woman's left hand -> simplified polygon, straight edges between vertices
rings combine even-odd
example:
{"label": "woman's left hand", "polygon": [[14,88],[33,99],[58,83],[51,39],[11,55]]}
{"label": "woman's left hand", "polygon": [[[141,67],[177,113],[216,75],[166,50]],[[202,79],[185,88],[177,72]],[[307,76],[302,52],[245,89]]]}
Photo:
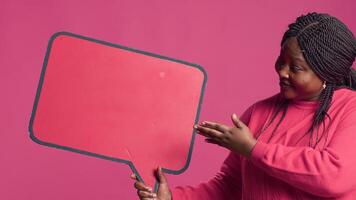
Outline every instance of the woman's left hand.
{"label": "woman's left hand", "polygon": [[229,127],[229,126],[217,123],[204,121],[198,125],[193,126],[198,130],[198,134],[202,135],[206,137],[206,142],[216,144],[220,146],[224,147],[232,151],[240,154],[244,156],[249,157],[252,150],[257,141],[253,137],[248,127],[242,122],[238,118],[234,113],[231,117],[234,127]]}

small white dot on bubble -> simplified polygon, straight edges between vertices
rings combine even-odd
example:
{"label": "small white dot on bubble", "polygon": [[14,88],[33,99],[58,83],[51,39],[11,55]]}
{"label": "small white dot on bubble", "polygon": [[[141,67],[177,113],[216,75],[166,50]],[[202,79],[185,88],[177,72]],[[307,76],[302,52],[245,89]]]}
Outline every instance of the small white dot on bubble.
{"label": "small white dot on bubble", "polygon": [[160,72],[159,74],[160,78],[164,78],[166,75],[166,73],[164,72]]}

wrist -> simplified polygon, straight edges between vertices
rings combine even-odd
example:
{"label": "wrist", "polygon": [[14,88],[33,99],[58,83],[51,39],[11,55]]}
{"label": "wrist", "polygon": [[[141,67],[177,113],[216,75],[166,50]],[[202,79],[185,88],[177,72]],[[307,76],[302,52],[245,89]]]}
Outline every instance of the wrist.
{"label": "wrist", "polygon": [[245,157],[249,158],[251,155],[253,149],[257,142],[257,140],[255,140],[254,138],[248,142],[246,146],[246,150]]}

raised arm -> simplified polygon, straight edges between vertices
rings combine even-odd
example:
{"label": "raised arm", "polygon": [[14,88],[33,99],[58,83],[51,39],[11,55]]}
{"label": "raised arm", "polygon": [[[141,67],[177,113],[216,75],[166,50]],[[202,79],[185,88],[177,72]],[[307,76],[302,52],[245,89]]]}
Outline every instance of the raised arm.
{"label": "raised arm", "polygon": [[[209,181],[205,183],[202,183],[196,186],[182,186],[172,189],[173,200],[198,200],[202,199],[211,200],[217,200],[222,199],[226,200],[231,199],[241,199],[242,191],[241,163],[241,156],[234,152],[230,152],[230,153],[224,162],[219,172]],[[254,106],[252,106],[246,110],[240,119],[244,124],[248,125],[250,120],[251,114]]]}

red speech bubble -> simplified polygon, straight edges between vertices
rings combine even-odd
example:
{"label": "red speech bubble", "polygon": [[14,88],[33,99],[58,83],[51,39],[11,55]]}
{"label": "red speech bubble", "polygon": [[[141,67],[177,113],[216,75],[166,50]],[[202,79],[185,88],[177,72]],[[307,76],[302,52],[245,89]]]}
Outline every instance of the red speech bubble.
{"label": "red speech bubble", "polygon": [[157,187],[154,172],[158,166],[162,166],[165,172],[173,174],[182,173],[189,165],[195,134],[192,126],[198,121],[199,112],[206,81],[206,74],[200,66],[169,58],[65,32],[61,32],[53,35],[50,39],[40,79],[29,128],[31,138],[37,143],[88,155],[128,164],[140,180],[151,186]]}

